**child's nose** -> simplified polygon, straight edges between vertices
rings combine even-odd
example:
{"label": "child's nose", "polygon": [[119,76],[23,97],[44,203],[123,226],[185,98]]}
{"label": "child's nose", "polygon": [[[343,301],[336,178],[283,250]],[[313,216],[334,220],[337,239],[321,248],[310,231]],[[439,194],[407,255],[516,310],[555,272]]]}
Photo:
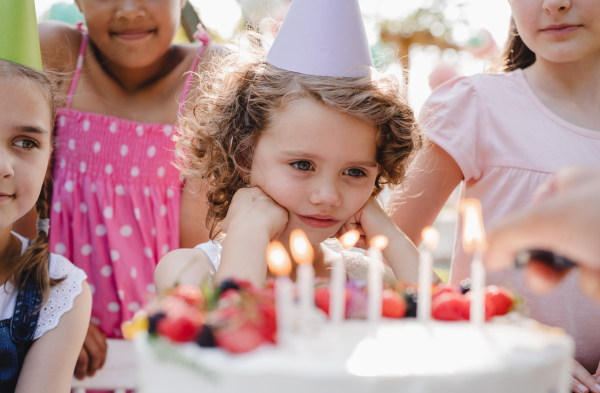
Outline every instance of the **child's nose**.
{"label": "child's nose", "polygon": [[571,7],[571,0],[544,0],[543,3],[543,7],[546,13],[551,14],[553,14],[566,11]]}
{"label": "child's nose", "polygon": [[14,175],[14,171],[10,155],[3,149],[0,149],[0,178],[9,178],[13,176]]}
{"label": "child's nose", "polygon": [[119,17],[130,19],[134,19],[141,16],[145,15],[144,0],[122,0],[118,2],[118,6],[116,14],[118,18]]}
{"label": "child's nose", "polygon": [[310,194],[310,203],[317,205],[324,205],[336,207],[340,206],[342,201],[342,197],[338,185],[333,182],[327,181],[322,181],[315,185]]}

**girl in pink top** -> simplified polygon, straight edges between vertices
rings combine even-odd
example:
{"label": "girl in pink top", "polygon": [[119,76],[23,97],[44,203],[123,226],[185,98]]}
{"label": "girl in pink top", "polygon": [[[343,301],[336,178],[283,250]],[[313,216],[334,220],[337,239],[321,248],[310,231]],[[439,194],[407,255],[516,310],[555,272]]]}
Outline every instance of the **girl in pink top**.
{"label": "girl in pink top", "polygon": [[182,0],[125,1],[117,0],[75,0],[86,19],[88,33],[62,24],[41,24],[39,31],[46,68],[68,73],[63,87],[68,94],[66,106],[58,110],[56,126],[56,147],[53,166],[54,186],[51,215],[51,250],[68,258],[87,273],[93,293],[93,307],[90,328],[76,370],[76,377],[91,375],[103,363],[106,337],[121,337],[120,322],[130,319],[154,292],[154,269],[159,259],[172,249],[194,246],[208,237],[197,229],[204,214],[196,196],[183,191],[178,172],[171,164],[174,158],[173,125],[183,108],[193,75],[192,71],[202,68],[206,57],[215,51],[206,38],[201,44],[171,45],[179,24]]}
{"label": "girl in pink top", "polygon": [[[534,190],[560,168],[567,165],[597,165],[600,161],[600,31],[600,3],[596,0],[509,0],[513,15],[513,26],[505,55],[504,73],[476,75],[468,78],[458,78],[446,83],[433,92],[422,113],[423,124],[431,144],[414,167],[404,193],[397,195],[398,207],[393,216],[399,227],[417,244],[423,227],[431,224],[454,188],[462,181],[461,196],[481,200],[484,223],[487,229],[507,213],[528,206]],[[600,309],[579,292],[576,270],[561,285],[561,290],[542,296],[532,295],[523,284],[522,271],[509,271],[487,275],[488,283],[513,287],[525,297],[531,316],[547,324],[564,328],[576,341],[576,362],[572,390],[600,392],[600,385],[590,374],[596,373],[600,359],[600,339],[595,328],[600,318]],[[450,280],[454,284],[469,276],[470,256],[464,252],[459,236],[456,242]],[[458,234],[463,232],[459,223]]]}

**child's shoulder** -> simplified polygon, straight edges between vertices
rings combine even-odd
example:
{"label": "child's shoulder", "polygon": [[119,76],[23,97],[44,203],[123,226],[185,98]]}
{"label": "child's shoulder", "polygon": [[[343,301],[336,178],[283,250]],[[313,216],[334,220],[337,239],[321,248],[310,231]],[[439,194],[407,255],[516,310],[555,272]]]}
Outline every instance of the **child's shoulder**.
{"label": "child's shoulder", "polygon": [[157,293],[163,293],[178,284],[189,284],[200,285],[206,277],[214,275],[216,270],[208,254],[202,248],[186,249],[185,248],[172,251],[165,255],[159,262],[155,270],[155,274],[154,279]]}
{"label": "child's shoulder", "polygon": [[81,44],[82,34],[80,30],[73,26],[62,22],[49,21],[38,24],[38,29],[43,60],[45,69],[58,72],[71,72],[76,68],[77,60]]}
{"label": "child's shoulder", "polygon": [[443,94],[451,91],[460,94],[467,94],[470,92],[492,91],[496,94],[503,92],[509,92],[521,84],[522,74],[521,70],[504,73],[480,73],[469,76],[464,76],[456,77],[442,84],[435,89],[432,94]]}
{"label": "child's shoulder", "polygon": [[62,316],[72,309],[76,298],[84,291],[89,290],[85,281],[87,276],[83,270],[77,267],[63,256],[56,254],[50,254],[49,269],[50,278],[63,280],[50,288],[47,299],[41,308],[34,337],[35,340],[40,337],[45,333],[57,327]]}
{"label": "child's shoulder", "polygon": [[52,253],[50,254],[49,269],[49,274],[50,278],[57,279],[68,276],[73,278],[77,278],[81,280],[86,280],[87,276],[83,270],[77,267],[70,261],[62,255]]}

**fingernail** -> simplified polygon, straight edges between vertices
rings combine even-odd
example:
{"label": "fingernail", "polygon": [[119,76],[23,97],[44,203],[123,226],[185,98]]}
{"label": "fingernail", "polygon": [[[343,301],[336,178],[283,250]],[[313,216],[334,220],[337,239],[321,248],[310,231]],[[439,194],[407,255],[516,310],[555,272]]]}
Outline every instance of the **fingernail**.
{"label": "fingernail", "polygon": [[596,390],[600,391],[600,384],[595,384],[595,386]]}
{"label": "fingernail", "polygon": [[582,384],[578,384],[578,388],[581,393],[584,393],[588,391],[588,388]]}

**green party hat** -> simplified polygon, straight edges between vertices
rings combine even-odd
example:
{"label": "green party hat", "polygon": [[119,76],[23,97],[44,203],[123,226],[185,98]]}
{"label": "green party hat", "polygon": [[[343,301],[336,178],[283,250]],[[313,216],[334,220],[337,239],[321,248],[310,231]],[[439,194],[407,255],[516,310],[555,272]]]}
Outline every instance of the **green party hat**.
{"label": "green party hat", "polygon": [[34,0],[0,0],[0,59],[6,60],[40,70],[42,70],[41,54],[38,33]]}

